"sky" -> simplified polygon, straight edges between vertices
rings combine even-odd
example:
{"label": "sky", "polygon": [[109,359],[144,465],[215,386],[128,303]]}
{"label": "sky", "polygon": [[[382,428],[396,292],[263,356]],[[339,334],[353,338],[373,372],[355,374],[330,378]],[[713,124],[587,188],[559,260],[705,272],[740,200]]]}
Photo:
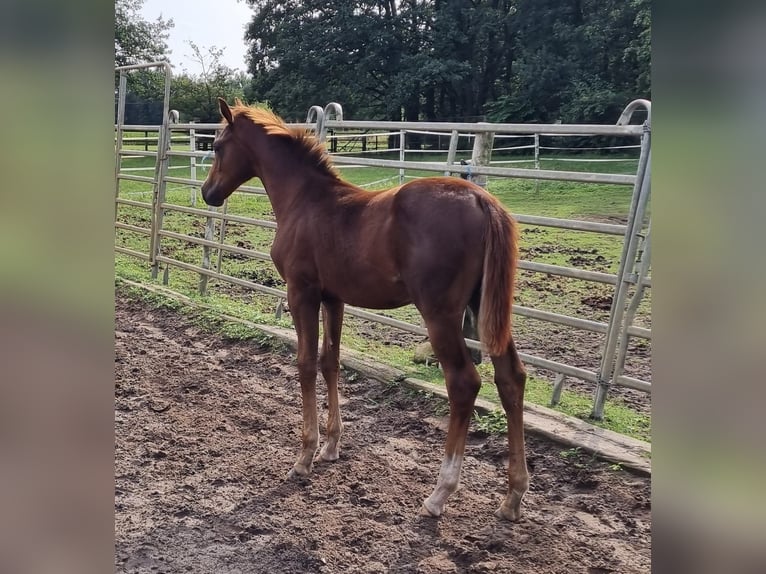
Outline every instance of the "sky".
{"label": "sky", "polygon": [[181,73],[185,70],[194,75],[201,73],[201,67],[187,56],[193,52],[186,42],[190,40],[194,42],[205,52],[208,47],[215,46],[224,50],[221,63],[236,70],[246,71],[244,31],[246,26],[252,18],[252,8],[243,0],[145,0],[141,13],[145,20],[152,21],[161,15],[165,20],[172,19],[176,25],[169,31],[168,47],[171,51],[169,57],[176,73]]}

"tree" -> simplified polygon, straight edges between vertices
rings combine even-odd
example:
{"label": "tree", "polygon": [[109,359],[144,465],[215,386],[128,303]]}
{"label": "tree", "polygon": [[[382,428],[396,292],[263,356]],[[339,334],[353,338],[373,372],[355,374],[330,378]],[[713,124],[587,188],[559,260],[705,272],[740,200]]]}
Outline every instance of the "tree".
{"label": "tree", "polygon": [[650,41],[651,19],[648,0],[407,0],[248,0],[255,12],[246,34],[253,93],[289,119],[302,119],[310,106],[338,100],[349,117],[396,120],[473,120],[486,118],[496,121],[533,122],[613,122],[630,99],[650,96]]}
{"label": "tree", "polygon": [[394,78],[400,70],[401,50],[401,37],[395,25],[398,2],[362,0],[248,0],[256,10],[244,37],[250,42],[249,69],[253,76],[253,88],[259,99],[268,100],[276,112],[291,119],[303,119],[310,105],[323,104],[333,100],[342,102],[347,113],[389,119],[399,119],[400,109],[391,105],[398,100],[391,95]]}
{"label": "tree", "polygon": [[[140,9],[146,0],[115,0],[115,24],[114,31],[115,53],[115,66],[121,66],[167,60],[168,48],[166,42],[168,35],[168,30],[174,26],[173,21],[158,18],[153,22],[146,21],[140,14]],[[164,74],[155,70],[137,70],[127,75],[127,87],[125,117],[126,123],[145,124],[153,124],[160,123],[162,119],[162,107]]]}
{"label": "tree", "polygon": [[168,38],[168,30],[174,26],[173,20],[166,20],[160,17],[153,22],[146,21],[140,14],[140,9],[146,0],[115,0],[115,66],[121,66],[167,59],[168,48],[166,42]]}
{"label": "tree", "polygon": [[517,0],[515,13],[511,26],[514,53],[513,72],[500,97],[488,107],[490,118],[496,121],[587,122],[614,122],[626,104],[632,99],[650,96],[649,72],[650,54],[649,45],[651,25],[648,0]]}
{"label": "tree", "polygon": [[197,76],[185,72],[174,77],[171,86],[171,108],[176,109],[180,112],[183,121],[190,120],[207,123],[217,122],[220,118],[217,97],[223,97],[228,101],[245,97],[245,88],[250,82],[250,78],[242,72],[236,72],[220,62],[224,51],[214,46],[205,49],[190,40],[188,43],[192,51],[191,58],[199,64],[202,71]]}
{"label": "tree", "polygon": [[497,94],[496,79],[511,68],[506,48],[508,36],[506,19],[514,0],[478,0],[468,3],[461,0],[335,0],[287,0],[248,0],[254,7],[254,17],[245,35],[250,45],[249,68],[254,77],[254,90],[280,113],[295,117],[302,114],[313,104],[340,101],[350,115],[393,120],[407,120],[476,117],[483,113],[483,106]]}

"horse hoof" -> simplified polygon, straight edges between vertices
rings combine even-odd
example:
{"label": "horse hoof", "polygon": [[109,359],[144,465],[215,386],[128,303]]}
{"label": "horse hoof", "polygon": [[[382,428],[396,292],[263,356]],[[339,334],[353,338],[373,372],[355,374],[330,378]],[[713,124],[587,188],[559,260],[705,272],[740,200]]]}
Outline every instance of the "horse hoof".
{"label": "horse hoof", "polygon": [[426,499],[421,506],[418,512],[419,516],[431,518],[437,518],[442,514],[442,510],[432,506],[427,499]]}
{"label": "horse hoof", "polygon": [[337,448],[330,450],[326,446],[322,448],[319,456],[320,460],[328,462],[333,462],[339,459],[339,453]]}
{"label": "horse hoof", "polygon": [[513,509],[502,505],[493,513],[497,518],[513,522],[518,522],[521,518],[521,513],[520,508]]}
{"label": "horse hoof", "polygon": [[295,465],[289,472],[287,476],[287,480],[296,480],[301,479],[306,477],[310,474],[311,470],[306,468],[301,465]]}

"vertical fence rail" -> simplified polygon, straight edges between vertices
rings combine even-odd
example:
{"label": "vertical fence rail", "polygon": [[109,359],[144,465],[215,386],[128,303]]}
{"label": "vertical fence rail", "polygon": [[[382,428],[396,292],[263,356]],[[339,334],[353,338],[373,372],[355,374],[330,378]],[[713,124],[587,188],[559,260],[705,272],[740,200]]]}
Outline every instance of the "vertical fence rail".
{"label": "vertical fence rail", "polygon": [[[222,209],[222,216],[219,229],[219,246],[223,247],[227,228],[227,222],[226,215],[228,212],[228,207],[229,203],[228,199],[224,201]],[[224,250],[220,247],[218,250],[216,270],[219,274],[221,271],[223,254]]]}
{"label": "vertical fence rail", "polygon": [[[197,181],[197,169],[196,156],[192,155],[190,159],[190,179]],[[190,152],[196,152],[196,132],[193,128],[189,130]],[[190,185],[190,203],[192,207],[196,207],[196,203],[197,197],[196,188],[194,185]],[[194,123],[192,120],[190,123]]]}
{"label": "vertical fence rail", "polygon": [[[534,135],[534,167],[536,170],[540,170],[540,134],[536,133]],[[539,180],[535,179],[535,192],[539,191]]]}
{"label": "vertical fence rail", "polygon": [[[406,132],[403,128],[401,131],[400,129],[399,146],[399,161],[404,162],[405,160],[405,140]],[[404,168],[400,168],[398,173],[398,177],[399,185],[403,185],[405,177],[405,172]]]}
{"label": "vertical fence rail", "polygon": [[628,329],[633,323],[638,308],[643,298],[644,291],[646,287],[646,278],[648,274],[651,258],[650,254],[651,250],[651,221],[646,235],[640,249],[635,290],[628,304],[623,323],[623,328],[618,345],[618,353],[617,358],[612,376],[612,384],[614,384],[615,380],[622,375],[624,368],[627,355],[629,336]]}
{"label": "vertical fence rail", "polygon": [[118,206],[117,199],[119,195],[120,181],[119,176],[122,165],[123,130],[125,115],[126,94],[127,86],[127,76],[125,71],[121,70],[119,74],[118,93],[117,119],[116,124],[115,161],[115,192],[114,221],[117,222],[118,214]]}
{"label": "vertical fence rail", "polygon": [[[215,217],[207,217],[204,234],[204,239],[207,241],[213,241],[215,233]],[[207,245],[202,245],[202,254],[201,267],[206,270],[210,270],[210,253],[212,248]],[[198,290],[200,295],[206,295],[209,276],[201,272],[200,277]],[[207,211],[217,212],[217,208],[213,206],[209,206]]]}
{"label": "vertical fence rail", "polygon": [[156,184],[153,196],[153,209],[154,219],[152,236],[153,242],[151,251],[152,263],[151,275],[154,280],[158,276],[159,264],[156,258],[161,253],[161,242],[159,234],[163,224],[164,210],[160,207],[165,201],[166,188],[167,184],[166,177],[168,172],[169,160],[168,153],[171,141],[169,104],[172,73],[169,65],[165,66],[166,73],[163,106],[163,120],[158,140],[158,159],[156,173]]}

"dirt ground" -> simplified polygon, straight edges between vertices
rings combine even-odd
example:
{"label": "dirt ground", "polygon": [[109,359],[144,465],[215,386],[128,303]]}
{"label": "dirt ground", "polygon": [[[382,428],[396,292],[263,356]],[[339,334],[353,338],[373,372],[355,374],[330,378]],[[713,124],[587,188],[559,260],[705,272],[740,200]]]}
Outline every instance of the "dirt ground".
{"label": "dirt ground", "polygon": [[[434,485],[441,459],[444,436],[444,405],[415,393],[350,374],[340,383],[345,427],[340,460],[316,465],[313,476],[298,482],[284,480],[298,450],[300,433],[300,398],[294,357],[264,350],[251,343],[226,341],[198,330],[180,314],[146,308],[142,303],[118,296],[116,303],[115,563],[117,573],[303,573],[390,572],[627,573],[650,572],[650,481],[533,436],[527,436],[527,453],[532,483],[523,505],[525,516],[518,524],[503,522],[492,516],[506,489],[504,438],[471,429],[460,489],[451,498],[441,519],[420,518],[416,511]],[[324,388],[319,380],[320,406]]]}

